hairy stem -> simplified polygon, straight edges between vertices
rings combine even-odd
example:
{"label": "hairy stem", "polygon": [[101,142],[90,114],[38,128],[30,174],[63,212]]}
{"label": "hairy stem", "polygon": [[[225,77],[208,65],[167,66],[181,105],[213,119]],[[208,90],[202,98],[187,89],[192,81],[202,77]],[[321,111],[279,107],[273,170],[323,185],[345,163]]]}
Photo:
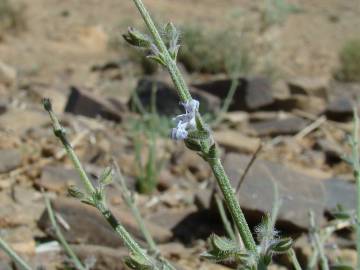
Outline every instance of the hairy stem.
{"label": "hairy stem", "polygon": [[287,254],[291,262],[292,263],[295,270],[302,270],[300,264],[298,260],[295,252],[293,248],[291,248],[288,252]]}
{"label": "hairy stem", "polygon": [[223,194],[225,201],[233,219],[236,226],[240,234],[246,248],[251,251],[256,251],[256,245],[244,215],[236,198],[234,190],[231,185],[228,176],[227,176],[219,158],[210,161],[210,165],[214,174],[218,184]]}
{"label": "hairy stem", "polygon": [[[231,186],[228,178],[221,163],[220,159],[207,160],[212,168],[212,169],[224,196],[225,201],[246,248],[250,251],[256,254],[256,244],[252,235],[249,227]],[[144,20],[154,40],[154,42],[162,57],[165,66],[169,72],[177,91],[181,101],[185,102],[192,99],[188,88],[183,77],[178,68],[175,61],[171,56],[167,48],[149,14],[142,2],[142,0],[133,0],[136,6]],[[202,152],[205,156],[210,147],[209,142],[201,140]],[[197,122],[197,128],[205,129],[205,126],[199,112],[196,116]]]}
{"label": "hairy stem", "polygon": [[220,197],[216,194],[215,197],[216,203],[225,229],[228,235],[232,240],[236,240],[236,236],[233,230],[231,223],[228,218],[222,201]]}
{"label": "hairy stem", "polygon": [[[66,137],[64,129],[60,124],[52,109],[51,103],[49,99],[44,99],[43,101],[44,107],[48,112],[52,121],[53,126],[55,135],[57,136],[62,143],[69,157],[72,161],[79,174],[84,185],[86,189],[90,196],[93,196],[98,193],[98,192],[88,177],[75,152],[69,143]],[[145,250],[140,247],[139,245],[132,237],[123,226],[119,223],[115,217],[107,207],[103,200],[99,200],[101,201],[96,201],[94,206],[97,208],[122,240],[125,245],[130,251],[132,253],[142,257],[143,261],[147,262],[149,264],[154,266],[154,269],[159,269],[148,255]]]}
{"label": "hairy stem", "polygon": [[353,172],[356,182],[357,189],[357,193],[356,224],[356,237],[357,261],[357,269],[360,269],[360,224],[359,220],[360,216],[360,172],[359,149],[358,150],[359,143],[359,118],[355,107],[354,110],[354,122],[352,138],[352,156]]}

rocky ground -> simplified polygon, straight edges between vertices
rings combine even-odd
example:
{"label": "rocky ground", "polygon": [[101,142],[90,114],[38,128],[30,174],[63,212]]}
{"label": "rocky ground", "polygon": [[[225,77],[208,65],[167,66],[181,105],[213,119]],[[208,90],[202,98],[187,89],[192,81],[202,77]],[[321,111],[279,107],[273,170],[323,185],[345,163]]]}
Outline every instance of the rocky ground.
{"label": "rocky ground", "polygon": [[[95,210],[69,197],[66,192],[69,185],[80,184],[79,178],[52,132],[48,115],[41,109],[41,99],[48,96],[53,101],[54,109],[67,129],[69,137],[88,173],[95,180],[113,158],[117,161],[131,190],[136,190],[136,179],[140,178],[139,159],[145,165],[149,156],[149,123],[154,116],[157,188],[151,195],[136,194],[136,201],[154,238],[165,255],[180,269],[229,269],[200,259],[198,255],[206,249],[206,238],[212,233],[225,234],[214,199],[214,181],[210,169],[200,157],[186,149],[182,143],[171,141],[167,136],[170,130],[169,119],[180,112],[177,96],[166,72],[160,71],[151,77],[140,74],[139,67],[128,61],[127,48],[114,50],[111,44],[130,25],[140,25],[141,21],[130,1],[102,1],[96,0],[76,1],[34,0],[15,3],[23,9],[24,28],[2,30],[0,44],[0,229],[3,238],[35,268],[42,266],[46,269],[61,269],[68,260],[57,243],[45,208],[42,190],[50,196],[55,211],[61,221],[65,237],[82,260],[95,261],[94,269],[124,269],[121,258],[127,254],[120,241]],[[359,7],[354,1],[327,0],[291,2],[301,7],[302,12],[290,15],[280,24],[273,25],[261,31],[262,1],[189,1],[150,0],[145,2],[162,22],[171,19],[177,24],[194,23],[220,29],[226,25],[251,25],[249,37],[253,38],[254,52],[259,58],[251,75],[239,77],[236,93],[228,111],[215,121],[232,83],[225,74],[191,74],[184,71],[192,92],[202,105],[201,109],[209,118],[217,141],[221,148],[225,167],[235,188],[251,158],[257,152],[256,159],[246,176],[239,191],[238,198],[251,225],[255,226],[272,207],[274,200],[274,185],[278,187],[282,205],[279,212],[277,226],[282,235],[294,236],[297,253],[305,266],[311,252],[307,237],[309,226],[308,210],[313,209],[319,227],[327,224],[332,209],[341,204],[350,209],[355,209],[355,186],[350,167],[342,159],[351,152],[346,137],[352,130],[352,109],[360,88],[360,84],[340,82],[333,79],[339,49],[346,39],[358,34],[360,24]],[[330,260],[334,261],[339,256],[351,264],[355,264],[354,235],[348,230],[331,238],[327,246]],[[133,235],[143,244],[144,240],[115,186],[109,186],[107,196],[110,207]],[[153,100],[159,116],[143,115],[133,112],[134,90],[143,107],[148,108]],[[261,58],[268,59],[269,44],[273,44],[270,59],[279,76],[268,78],[260,71],[264,63]],[[6,255],[0,251],[0,270],[15,267]],[[289,263],[280,256],[276,268],[290,269]],[[154,84],[156,88],[156,100],[151,99]]]}

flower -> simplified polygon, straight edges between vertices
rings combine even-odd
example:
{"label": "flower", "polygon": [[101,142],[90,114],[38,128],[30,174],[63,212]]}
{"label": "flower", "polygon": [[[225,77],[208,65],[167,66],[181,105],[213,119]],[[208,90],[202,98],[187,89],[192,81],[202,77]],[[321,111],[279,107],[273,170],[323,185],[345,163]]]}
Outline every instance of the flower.
{"label": "flower", "polygon": [[173,128],[171,134],[171,138],[175,140],[182,140],[186,139],[188,135],[188,131],[196,128],[196,123],[195,118],[197,110],[198,112],[199,106],[199,101],[192,99],[184,103],[180,103],[185,109],[185,114],[183,114],[176,116],[173,120],[177,124],[176,128]]}

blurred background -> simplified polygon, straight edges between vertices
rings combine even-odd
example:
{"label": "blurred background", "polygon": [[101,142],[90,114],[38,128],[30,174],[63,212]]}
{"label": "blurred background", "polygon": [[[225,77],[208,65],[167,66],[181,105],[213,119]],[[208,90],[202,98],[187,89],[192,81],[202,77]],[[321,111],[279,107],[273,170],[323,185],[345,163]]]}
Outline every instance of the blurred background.
{"label": "blurred background", "polygon": [[[183,112],[168,73],[146,58],[147,52],[130,47],[122,38],[130,25],[146,33],[144,23],[131,0],[22,0],[0,0],[0,235],[36,269],[70,269],[71,264],[58,244],[46,212],[41,190],[47,193],[60,220],[65,237],[79,256],[95,269],[125,269],[121,262],[126,250],[97,212],[68,196],[67,189],[70,184],[80,185],[79,178],[52,132],[49,118],[42,108],[41,98],[49,97],[58,116],[67,129],[69,138],[89,174],[95,181],[113,157],[117,162],[159,247],[181,269],[229,269],[198,258],[206,247],[206,238],[213,232],[225,234],[214,198],[214,180],[209,167],[197,154],[186,149],[182,143],[169,140],[173,117]],[[236,187],[250,159],[255,155],[256,159],[243,181],[238,193],[240,202],[251,225],[257,225],[265,213],[269,212],[275,199],[274,186],[278,188],[282,202],[277,225],[282,235],[294,237],[296,251],[303,267],[309,262],[311,247],[307,240],[309,226],[308,209],[314,210],[317,225],[322,226],[332,219],[331,212],[338,204],[354,210],[356,199],[351,167],[342,159],[351,152],[346,136],[352,131],[352,115],[360,90],[360,4],[354,0],[181,0],[145,0],[161,32],[167,22],[172,21],[181,32],[181,47],[177,60],[194,97],[200,101],[200,110],[213,130],[232,184]],[[327,252],[331,261],[342,260],[355,265],[354,232],[345,230],[329,239]],[[115,186],[110,185],[107,194],[108,203],[128,229],[141,243],[145,243],[132,217]],[[17,269],[10,259],[0,250],[0,269]],[[279,256],[273,269],[290,269],[287,259]]]}

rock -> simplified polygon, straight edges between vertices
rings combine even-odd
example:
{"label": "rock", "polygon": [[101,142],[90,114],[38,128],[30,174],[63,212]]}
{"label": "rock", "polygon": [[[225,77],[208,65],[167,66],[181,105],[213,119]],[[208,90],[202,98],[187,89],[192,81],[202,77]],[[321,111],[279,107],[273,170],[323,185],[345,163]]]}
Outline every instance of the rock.
{"label": "rock", "polygon": [[236,151],[239,152],[252,153],[256,151],[260,144],[260,139],[258,138],[254,138],[246,136],[240,133],[240,131],[232,130],[220,130],[214,132],[214,136],[217,143],[221,146],[228,150]]}
{"label": "rock", "polygon": [[[23,134],[30,129],[34,128],[38,128],[38,127],[50,122],[49,116],[44,111],[28,110],[12,109],[8,109],[6,113],[0,115],[0,130],[2,130],[19,135]],[[18,120],[21,119],[21,121]]]}
{"label": "rock", "polygon": [[[272,104],[274,100],[272,93],[271,83],[267,79],[259,77],[249,79],[238,79],[239,83],[237,88],[232,102],[230,106],[229,110],[247,110],[251,111],[266,107]],[[214,95],[224,99],[230,89],[232,81],[230,80],[219,80],[206,83],[193,85],[196,88]]]}
{"label": "rock", "polygon": [[224,115],[223,119],[230,122],[232,124],[236,124],[234,125],[245,123],[247,122],[249,118],[249,114],[247,112],[239,111],[236,111],[232,112],[228,112]]}
{"label": "rock", "polygon": [[17,76],[17,71],[12,67],[0,61],[0,83],[8,87],[14,86],[16,84]]}
{"label": "rock", "polygon": [[[290,224],[299,229],[307,230],[309,222],[308,213],[309,209],[313,210],[319,225],[323,220],[323,215],[326,200],[324,188],[321,182],[317,179],[306,175],[287,167],[286,165],[263,160],[257,159],[249,171],[241,187],[238,198],[243,209],[249,216],[249,218],[254,218],[258,221],[266,213],[271,211],[274,200],[274,182],[278,187],[279,193],[282,203],[279,212],[278,219],[279,223]],[[230,178],[233,187],[236,187],[241,176],[251,157],[234,153],[230,153],[225,157],[224,167]]]}
{"label": "rock", "polygon": [[213,204],[214,193],[212,190],[206,189],[201,189],[197,191],[196,192],[194,196],[194,202],[197,207],[199,210],[203,210],[210,209]]}
{"label": "rock", "polygon": [[29,226],[19,226],[19,227],[8,229],[2,229],[2,233],[1,236],[6,243],[12,247],[15,251],[16,252],[20,254],[33,255],[35,254],[35,240],[33,234],[33,232]]}
{"label": "rock", "polygon": [[11,171],[20,166],[22,162],[22,156],[21,152],[17,149],[2,149],[4,150],[0,150],[0,173],[6,173]]}
{"label": "rock", "polygon": [[[139,81],[136,90],[139,99],[141,103],[145,109],[150,110],[153,89],[156,91],[155,102],[157,112],[162,115],[168,115],[173,116],[180,113],[183,113],[183,108],[179,104],[179,98],[177,93],[175,89],[167,84],[160,81],[153,80],[148,78],[144,78]],[[210,94],[199,91],[195,89],[191,89],[191,93],[194,99],[197,99],[200,103],[200,107],[199,109],[201,113],[209,112],[214,113],[220,110],[220,100],[216,97]],[[133,104],[135,98],[132,98],[129,105]]]}
{"label": "rock", "polygon": [[48,165],[43,168],[40,179],[35,180],[36,185],[45,189],[46,190],[55,192],[60,193],[66,193],[69,186],[72,185],[81,186],[82,182],[78,172],[74,169],[66,168],[60,165]]}
{"label": "rock", "polygon": [[276,119],[258,122],[252,123],[251,122],[250,127],[254,129],[256,135],[261,136],[267,136],[288,135],[292,135],[297,133],[303,129],[307,125],[307,121],[306,121],[302,118],[293,116],[295,117],[291,117],[283,119]]}
{"label": "rock", "polygon": [[79,258],[82,262],[94,260],[95,264],[91,269],[102,270],[124,270],[128,269],[124,263],[124,258],[129,255],[129,251],[125,248],[117,248],[115,249],[107,247],[102,246],[88,245],[71,245],[71,247],[75,253]]}
{"label": "rock", "polygon": [[328,140],[324,139],[318,139],[315,144],[314,147],[315,150],[319,150],[323,152],[325,154],[326,158],[326,162],[330,165],[341,162],[342,160],[343,150],[336,142],[332,142]]}
{"label": "rock", "polygon": [[[69,243],[82,243],[112,247],[117,247],[122,246],[122,242],[120,239],[96,208],[83,204],[77,200],[71,199],[59,198],[52,203],[54,211],[62,217],[70,227],[70,229],[63,232],[66,239]],[[126,210],[111,209],[113,213],[118,219],[128,230],[131,235],[140,240],[144,240],[142,235],[131,213]],[[172,233],[166,229],[158,226],[145,220],[145,223],[151,234],[156,242],[161,243],[168,241],[172,237]],[[46,211],[45,210],[38,223],[39,227],[45,232],[52,235],[50,222]]]}
{"label": "rock", "polygon": [[290,93],[293,94],[299,94],[303,95],[314,96],[326,99],[328,96],[329,83],[329,79],[324,77],[310,78],[312,77],[298,77],[292,79],[287,82],[289,87]]}
{"label": "rock", "polygon": [[292,95],[291,99],[292,99],[294,103],[293,105],[293,109],[297,109],[316,115],[318,115],[324,112],[326,108],[326,104],[325,99],[314,96],[310,96],[302,95],[296,94],[298,95]]}
{"label": "rock", "polygon": [[326,202],[326,211],[330,212],[335,209],[338,204],[343,206],[345,209],[354,210],[356,209],[356,185],[343,179],[335,178],[331,178],[324,181],[325,192]]}
{"label": "rock", "polygon": [[352,119],[353,113],[353,109],[354,105],[352,101],[349,97],[337,97],[329,103],[326,109],[326,115],[329,119],[339,121],[348,120]]}
{"label": "rock", "polygon": [[65,112],[68,112],[73,114],[86,116],[89,117],[94,118],[99,116],[105,119],[110,120],[117,122],[120,122],[122,118],[121,112],[116,109],[117,107],[107,100],[88,91],[83,90],[76,87],[71,87],[71,91],[65,108]]}

